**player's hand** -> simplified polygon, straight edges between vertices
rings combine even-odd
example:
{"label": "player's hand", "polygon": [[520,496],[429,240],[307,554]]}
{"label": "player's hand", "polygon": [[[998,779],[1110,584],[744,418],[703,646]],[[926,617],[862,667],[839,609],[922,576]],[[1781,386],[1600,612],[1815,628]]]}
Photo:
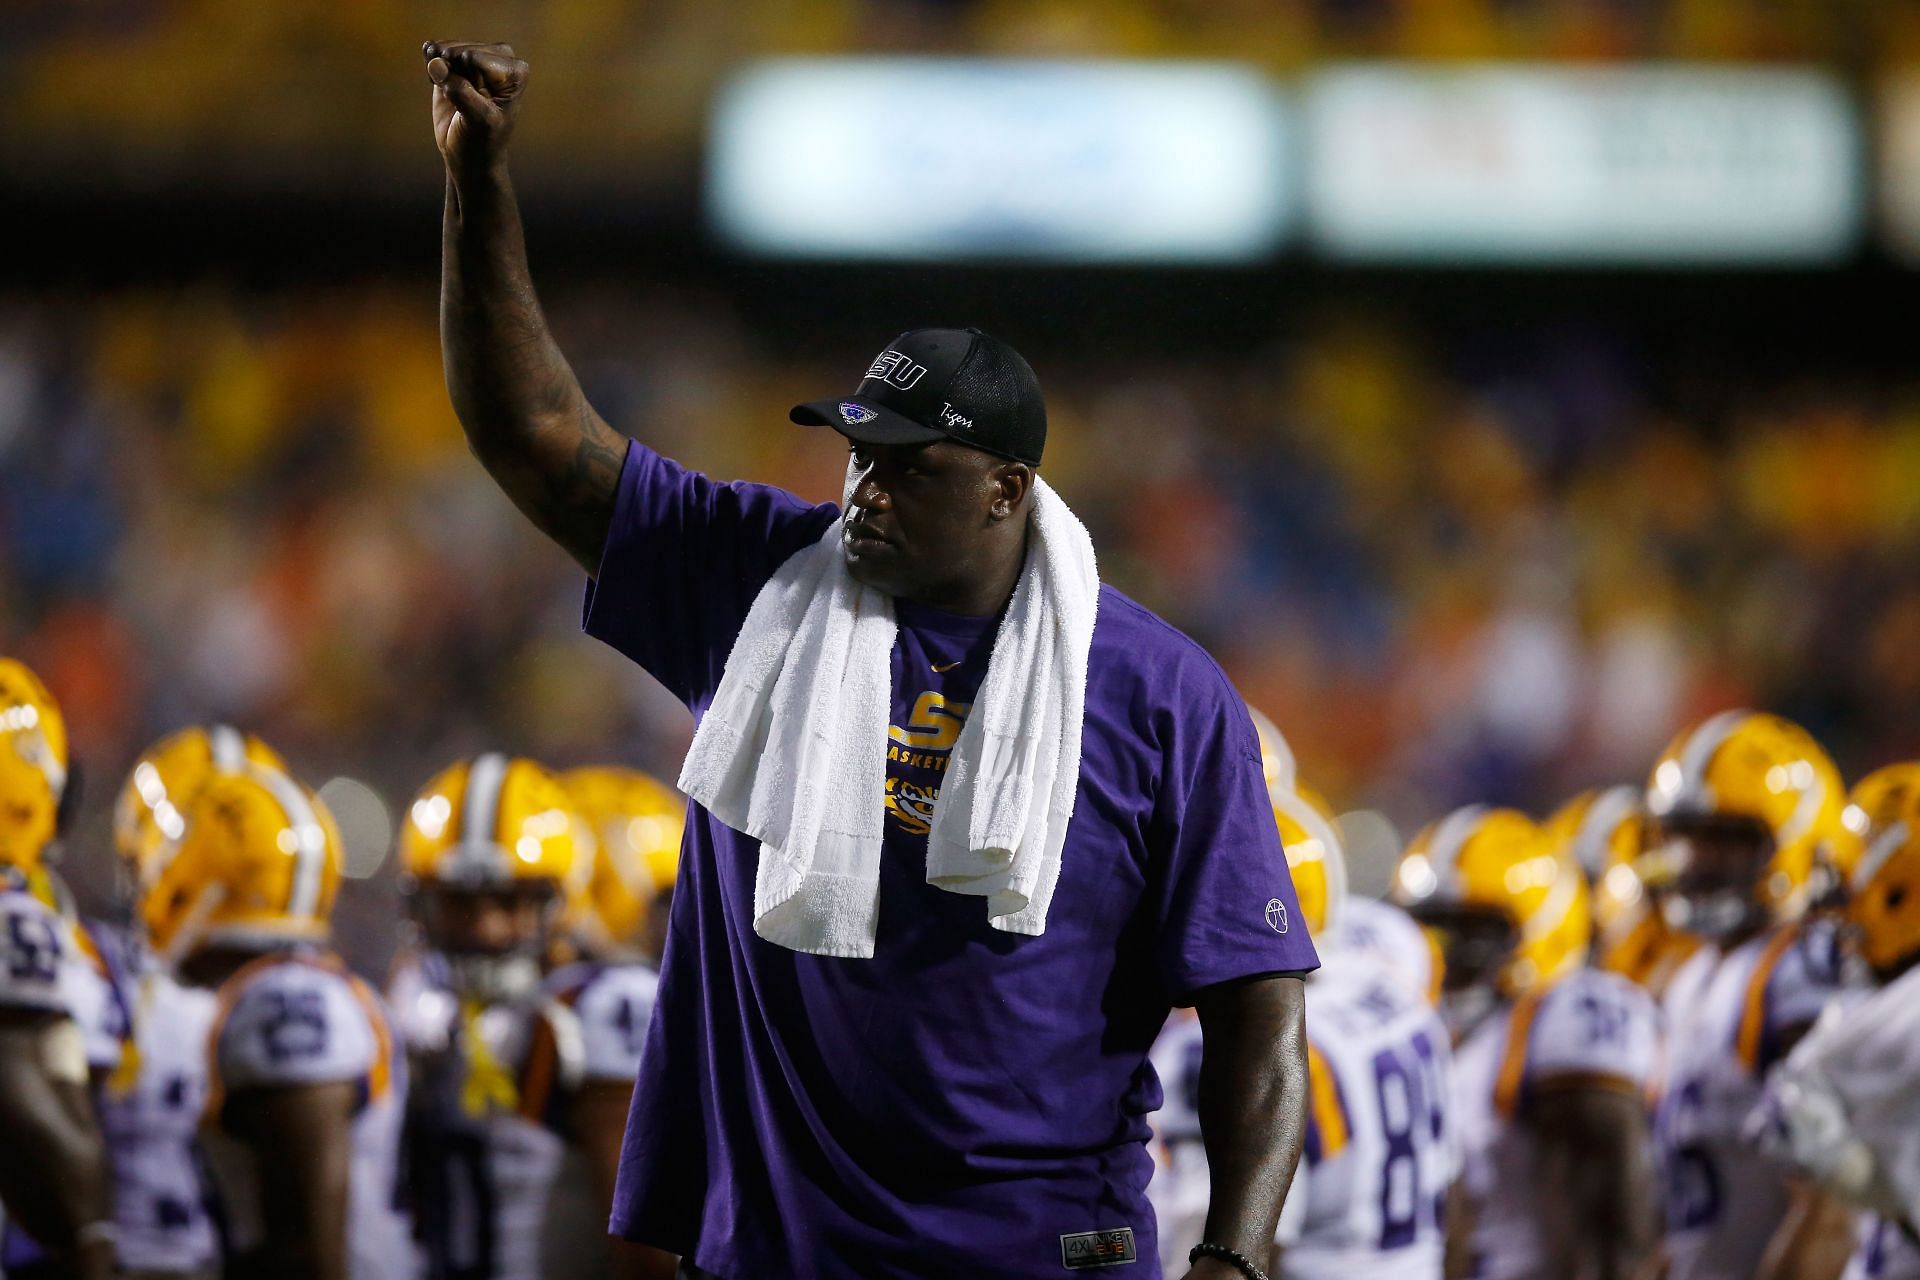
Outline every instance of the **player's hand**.
{"label": "player's hand", "polygon": [[527,62],[516,57],[509,44],[427,41],[422,49],[432,87],[432,115],[436,142],[450,173],[456,178],[480,173],[505,162],[507,146],[530,69]]}

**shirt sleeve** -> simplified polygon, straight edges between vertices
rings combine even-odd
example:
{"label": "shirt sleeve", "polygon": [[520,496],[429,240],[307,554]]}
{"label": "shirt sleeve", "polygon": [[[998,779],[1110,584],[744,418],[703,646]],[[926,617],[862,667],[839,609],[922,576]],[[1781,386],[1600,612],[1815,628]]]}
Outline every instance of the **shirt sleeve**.
{"label": "shirt sleeve", "polygon": [[366,1010],[343,975],[306,965],[287,963],[260,972],[233,994],[217,1034],[216,1051],[221,1085],[229,1091],[260,1087],[286,1087],[357,1080],[371,1073],[378,1050],[378,1035]]}
{"label": "shirt sleeve", "polygon": [[86,956],[76,955],[67,975],[68,1007],[81,1033],[89,1068],[111,1071],[120,1064],[124,1049],[124,1040],[130,1029],[118,995],[109,976],[100,972]]}
{"label": "shirt sleeve", "polygon": [[1170,682],[1178,700],[1171,708],[1164,771],[1153,826],[1160,866],[1157,958],[1162,981],[1176,1004],[1189,1004],[1195,992],[1219,983],[1262,974],[1315,970],[1320,963],[1301,916],[1266,786],[1255,732],[1243,704],[1211,662]]}
{"label": "shirt sleeve", "polygon": [[77,953],[69,928],[61,918],[28,892],[0,892],[0,1007],[73,1015],[77,969],[84,961]]}
{"label": "shirt sleeve", "polygon": [[833,505],[811,506],[783,489],[743,482],[722,483],[683,467],[636,441],[630,443],[618,485],[615,508],[598,570],[586,588],[583,629],[639,664],[689,706],[705,702],[716,688],[735,639],[759,590],[788,557],[821,537],[839,513]]}
{"label": "shirt sleeve", "polygon": [[1762,977],[1764,986],[1762,1010],[1764,1019],[1762,1069],[1780,1057],[1796,1033],[1813,1024],[1827,1006],[1843,992],[1838,962],[1830,953],[1836,943],[1825,932],[1804,930],[1778,954],[1778,959]]}
{"label": "shirt sleeve", "polygon": [[582,1072],[585,1080],[631,1082],[636,1080],[655,1001],[658,980],[653,971],[639,965],[623,965],[600,971],[584,985],[574,1005],[580,1024],[583,1051]]}
{"label": "shirt sleeve", "polygon": [[1531,1027],[1525,1078],[1531,1087],[1566,1079],[1592,1079],[1616,1082],[1639,1091],[1647,1084],[1654,1071],[1658,1055],[1657,1014],[1649,995],[1618,975],[1585,969],[1574,972],[1545,992]]}

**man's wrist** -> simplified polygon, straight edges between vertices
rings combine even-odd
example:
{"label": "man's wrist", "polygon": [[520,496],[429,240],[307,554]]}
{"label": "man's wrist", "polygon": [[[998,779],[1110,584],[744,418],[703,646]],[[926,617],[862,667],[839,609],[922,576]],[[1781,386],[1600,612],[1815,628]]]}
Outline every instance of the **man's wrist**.
{"label": "man's wrist", "polygon": [[1189,1266],[1198,1265],[1202,1259],[1212,1259],[1237,1272],[1248,1280],[1269,1280],[1265,1271],[1248,1256],[1227,1246],[1203,1240],[1193,1248],[1189,1255]]}
{"label": "man's wrist", "polygon": [[447,177],[454,187],[464,195],[470,192],[497,191],[510,185],[508,162],[504,154],[497,158],[475,165],[454,166],[450,162],[447,166]]}

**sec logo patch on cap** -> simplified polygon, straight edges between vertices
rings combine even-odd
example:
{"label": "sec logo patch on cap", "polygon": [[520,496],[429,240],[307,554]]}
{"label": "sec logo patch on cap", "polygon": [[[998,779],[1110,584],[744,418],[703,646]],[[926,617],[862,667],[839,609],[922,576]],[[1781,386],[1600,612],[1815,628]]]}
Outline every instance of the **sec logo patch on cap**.
{"label": "sec logo patch on cap", "polygon": [[1285,934],[1288,930],[1288,915],[1285,903],[1276,897],[1268,901],[1265,908],[1265,917],[1268,924],[1276,933]]}
{"label": "sec logo patch on cap", "polygon": [[841,402],[838,407],[840,415],[847,425],[856,425],[872,421],[878,417],[877,413],[863,406],[848,402]]}

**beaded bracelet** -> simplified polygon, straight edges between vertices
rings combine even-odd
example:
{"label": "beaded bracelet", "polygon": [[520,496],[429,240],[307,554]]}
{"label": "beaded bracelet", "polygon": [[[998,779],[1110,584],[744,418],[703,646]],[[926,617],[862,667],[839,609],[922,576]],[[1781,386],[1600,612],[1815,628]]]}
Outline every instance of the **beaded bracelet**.
{"label": "beaded bracelet", "polygon": [[1245,1256],[1224,1246],[1208,1242],[1202,1242],[1193,1248],[1189,1256],[1189,1265],[1193,1264],[1200,1256],[1210,1256],[1226,1261],[1235,1267],[1249,1280],[1270,1280],[1266,1273]]}

